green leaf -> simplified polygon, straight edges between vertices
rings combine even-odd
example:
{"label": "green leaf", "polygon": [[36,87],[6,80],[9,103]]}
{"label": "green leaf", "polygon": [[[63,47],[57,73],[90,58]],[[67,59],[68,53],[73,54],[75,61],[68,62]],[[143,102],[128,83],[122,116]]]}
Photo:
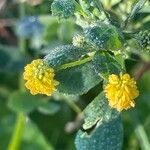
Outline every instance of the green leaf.
{"label": "green leaf", "polygon": [[47,115],[52,115],[56,113],[60,110],[60,105],[55,102],[51,101],[48,102],[38,107],[40,108],[38,108],[39,112],[40,112]]}
{"label": "green leaf", "polygon": [[138,2],[134,5],[130,14],[130,17],[133,17],[144,5],[147,0],[138,0]]}
{"label": "green leaf", "polygon": [[71,17],[74,13],[76,9],[75,1],[73,0],[54,0],[51,6],[52,13],[54,16],[58,16],[60,18],[66,18]]}
{"label": "green leaf", "polygon": [[[9,72],[10,75],[10,73],[12,74],[21,70],[23,67],[25,63],[24,57],[22,55],[18,50],[19,49],[14,48],[10,46],[6,46],[0,45],[0,72],[4,73],[5,71],[5,73]],[[11,50],[11,54],[10,52]]]}
{"label": "green leaf", "polygon": [[116,109],[112,109],[108,104],[108,102],[103,92],[102,92],[86,107],[84,111],[85,119],[83,126],[84,131],[80,130],[79,131],[77,134],[75,143],[76,145],[77,150],[95,150],[99,149],[106,150],[121,150],[122,143],[123,137],[123,128],[121,120],[119,113]]}
{"label": "green leaf", "polygon": [[131,11],[126,20],[125,21],[125,27],[127,24],[137,13],[144,5],[147,0],[138,0],[138,2],[133,6]]}
{"label": "green leaf", "polygon": [[39,19],[40,21],[44,26],[43,36],[44,40],[45,43],[48,44],[51,42],[49,41],[55,40],[57,37],[57,31],[60,25],[57,18],[52,16],[47,15],[49,16],[43,15],[45,16],[40,16]]}
{"label": "green leaf", "polygon": [[22,141],[23,141],[21,146],[21,150],[29,150],[33,149],[40,150],[54,150],[53,146],[48,142],[44,136],[40,131],[36,125],[37,124],[32,123],[34,122],[29,121],[26,125],[23,136]]}
{"label": "green leaf", "polygon": [[104,122],[104,123],[95,128],[93,132],[89,134],[85,131],[78,130],[80,131],[77,134],[75,142],[77,150],[121,150],[123,137],[123,130],[122,123],[120,117],[118,117],[108,122]]}
{"label": "green leaf", "polygon": [[86,107],[84,111],[85,119],[83,126],[83,129],[86,130],[91,128],[97,124],[101,124],[105,122],[108,122],[113,119],[118,117],[119,116],[119,112],[115,109],[113,109],[108,105],[108,101],[105,96],[104,93],[99,94],[87,107]]}
{"label": "green leaf", "polygon": [[109,24],[107,24],[101,23],[100,25],[92,27],[85,28],[84,32],[87,43],[89,43],[98,50],[117,50],[121,49],[123,45],[122,40],[122,36],[120,32],[118,31],[116,27]]}
{"label": "green leaf", "polygon": [[88,17],[95,18],[93,19],[100,17],[101,13],[101,11],[99,11],[99,7],[97,7],[97,2],[92,0],[79,0],[81,6],[83,10],[87,15],[88,13]]}
{"label": "green leaf", "polygon": [[95,56],[93,60],[93,65],[97,73],[101,75],[100,76],[104,78],[109,78],[107,77],[111,74],[119,74],[120,72],[124,72],[124,70],[120,64],[119,64],[117,60],[114,59],[111,55],[106,52],[98,52]]}
{"label": "green leaf", "polygon": [[81,95],[87,92],[92,88],[98,84],[101,80],[100,78],[95,72],[91,63],[89,62],[90,63],[86,63],[86,64],[71,68],[70,68],[57,72],[56,77],[55,77],[60,83],[58,87],[58,91],[62,93],[77,95]]}
{"label": "green leaf", "polygon": [[85,13],[86,11],[87,15],[88,13],[92,13],[90,11],[91,4],[90,6],[90,1],[88,0],[79,0],[81,6]]}
{"label": "green leaf", "polygon": [[60,26],[60,27],[57,32],[58,32],[58,36],[60,40],[66,43],[71,43],[72,41],[73,36],[75,27],[74,24],[75,23],[71,20],[66,20],[63,22],[62,23]]}
{"label": "green leaf", "polygon": [[[34,124],[28,117],[27,119],[21,142],[21,146],[20,150],[54,150],[54,149],[49,140],[46,139],[43,134],[39,129],[36,124]],[[13,134],[14,127],[15,123],[15,115],[14,113],[10,113],[1,118],[0,125],[0,148],[1,150],[5,150],[8,149],[8,145],[11,139],[10,139],[12,134]]]}
{"label": "green leaf", "polygon": [[15,92],[12,94],[10,96],[8,103],[9,108],[16,112],[20,112],[29,113],[34,110],[39,106],[45,103],[46,102],[42,96],[34,96],[30,94],[21,92],[17,91],[19,92]]}
{"label": "green leaf", "polygon": [[60,66],[60,65],[74,61],[78,60],[81,56],[87,53],[87,50],[82,48],[78,48],[72,45],[67,45],[63,46],[60,46],[54,49],[50,50],[49,51],[48,55],[46,55],[44,59],[47,63],[48,61],[49,66],[54,67]]}
{"label": "green leaf", "polygon": [[0,49],[0,72],[1,70],[1,69],[6,68],[8,65],[9,61],[11,58],[6,52]]}
{"label": "green leaf", "polygon": [[14,114],[8,114],[6,115],[2,117],[1,116],[0,127],[0,149],[2,150],[6,150],[8,148],[8,144],[11,138],[12,130],[13,132],[14,122],[15,122],[14,119],[14,117],[15,119]]}
{"label": "green leaf", "polygon": [[150,94],[150,85],[149,87],[150,83],[150,71],[146,71],[148,72],[145,72],[138,82],[138,84],[139,90],[141,94],[140,95],[144,93],[145,95],[146,93]]}

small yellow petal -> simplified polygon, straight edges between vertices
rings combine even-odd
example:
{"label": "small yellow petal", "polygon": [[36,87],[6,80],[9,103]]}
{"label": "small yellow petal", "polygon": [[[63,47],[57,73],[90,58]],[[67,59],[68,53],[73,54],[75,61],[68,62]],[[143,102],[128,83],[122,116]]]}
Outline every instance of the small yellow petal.
{"label": "small yellow petal", "polygon": [[54,80],[54,76],[55,76],[53,68],[49,68],[49,67],[42,59],[38,59],[33,61],[25,67],[25,72],[24,70],[23,76],[24,80],[28,80],[27,81],[25,84],[26,88],[30,90],[31,94],[35,95],[38,94],[44,94],[48,96],[50,96],[56,91],[56,87],[59,83],[58,81]]}
{"label": "small yellow petal", "polygon": [[109,78],[108,84],[105,86],[104,91],[107,98],[111,107],[115,108],[119,111],[122,111],[124,108],[125,110],[131,107],[134,107],[135,105],[134,99],[139,96],[139,91],[137,90],[136,81],[132,78],[131,78],[129,74],[125,73],[127,74],[120,74],[119,76],[114,74],[110,75]]}

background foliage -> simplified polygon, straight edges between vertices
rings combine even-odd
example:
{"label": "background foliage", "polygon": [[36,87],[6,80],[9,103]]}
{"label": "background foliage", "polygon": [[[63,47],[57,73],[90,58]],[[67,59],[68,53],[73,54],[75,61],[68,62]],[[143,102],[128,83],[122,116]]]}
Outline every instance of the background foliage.
{"label": "background foliage", "polygon": [[[107,103],[103,95],[103,93],[99,94],[102,89],[102,83],[93,74],[92,68],[90,63],[85,65],[80,66],[75,69],[71,69],[65,70],[55,77],[61,81],[63,78],[63,84],[59,87],[58,91],[64,93],[82,95],[67,96],[56,92],[51,98],[43,96],[32,96],[29,92],[25,90],[22,75],[24,65],[36,58],[41,58],[57,47],[57,59],[65,61],[77,60],[80,55],[79,50],[70,46],[73,36],[81,32],[81,27],[75,24],[73,16],[68,20],[63,19],[59,20],[57,17],[51,16],[51,12],[50,8],[52,1],[32,0],[1,0],[0,3],[0,149],[4,150],[8,149],[15,126],[15,121],[22,118],[20,112],[26,113],[26,122],[21,121],[22,125],[26,124],[23,130],[20,125],[16,126],[18,130],[22,131],[23,135],[20,150],[75,150],[74,138],[77,137],[75,142],[80,150],[90,148],[95,149],[91,146],[99,147],[99,142],[97,139],[97,135],[95,131],[90,138],[92,140],[87,139],[88,134],[81,130],[76,134],[77,130],[81,127],[82,121],[80,114],[80,110],[73,104],[76,103],[84,111],[87,116],[83,125],[83,129],[88,129],[94,126],[98,119],[107,122],[102,126],[110,131],[106,133],[100,127],[96,129],[102,136],[105,135],[118,134],[115,140],[119,141],[123,137],[123,150],[148,150],[150,137],[150,117],[149,113],[150,107],[150,73],[148,64],[150,60],[149,54],[139,50],[135,44],[135,40],[129,38],[129,43],[131,47],[126,47],[127,53],[124,52],[125,57],[127,58],[125,62],[128,72],[140,78],[138,82],[138,86],[140,91],[140,95],[136,102],[136,106],[133,110],[124,111],[121,116],[124,125],[117,124],[117,131],[115,128],[112,121],[107,117],[107,113],[116,119],[117,123],[120,118],[116,118],[117,114],[115,111],[105,110]],[[134,0],[127,1],[117,0],[101,0],[104,8],[111,16],[112,25],[119,26],[128,15],[127,25],[127,31],[138,31],[149,29],[150,25],[150,2],[148,1],[140,11],[138,11],[143,2]],[[102,77],[108,76],[107,71],[109,72],[112,68],[120,72],[118,65],[121,65],[115,61],[122,61],[118,56],[114,60],[109,54],[106,61],[103,53],[98,53],[93,62],[95,69],[101,72]],[[106,38],[107,44],[102,47],[106,49],[120,48],[120,37],[113,27],[109,26],[109,32],[113,31],[115,39],[116,46],[111,44],[105,32],[102,36],[97,28],[86,28],[84,31],[87,41],[99,47],[100,49],[101,45],[92,39],[95,37],[90,37],[92,31],[102,38]],[[62,13],[61,9],[57,10],[55,6],[60,7],[61,1],[55,0],[52,6],[53,14],[65,18],[70,17],[76,10],[71,0],[70,1],[71,8]],[[99,102],[103,109],[92,109],[93,105],[97,105]],[[104,69],[100,67],[103,62],[111,65],[111,69],[104,65]],[[146,67],[144,74],[140,77],[140,71]],[[117,150],[121,145],[117,145],[111,148]],[[73,74],[72,80],[69,77],[68,72]],[[124,129],[124,136],[118,133]],[[82,4],[86,8],[87,5],[86,0]],[[106,144],[104,139],[102,139],[106,145],[111,142],[108,139]],[[126,38],[128,38],[130,33],[125,32]],[[65,49],[69,50],[67,54],[62,52]],[[94,11],[95,17],[101,16]],[[72,84],[71,88],[68,84],[70,80]],[[88,14],[92,15],[87,8],[86,10]],[[58,65],[54,59],[55,62],[50,65]],[[112,136],[111,143],[115,142]],[[15,140],[20,144],[20,139]],[[61,50],[62,56],[58,55]],[[62,48],[63,44],[68,46]],[[99,118],[103,114],[104,118]],[[103,149],[103,143],[100,148]],[[47,60],[53,59],[48,57]],[[84,81],[79,83],[78,80]],[[132,7],[137,3],[136,7]],[[92,110],[92,114],[88,113]],[[92,81],[91,77],[95,78]],[[107,123],[108,119],[111,122]]]}

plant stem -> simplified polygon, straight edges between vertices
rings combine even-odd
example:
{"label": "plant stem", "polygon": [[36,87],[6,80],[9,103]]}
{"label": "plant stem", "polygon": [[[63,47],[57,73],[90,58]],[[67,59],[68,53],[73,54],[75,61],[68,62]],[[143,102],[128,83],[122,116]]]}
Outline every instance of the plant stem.
{"label": "plant stem", "polygon": [[57,68],[56,71],[64,70],[65,69],[70,68],[84,64],[92,60],[93,58],[93,56],[91,56],[86,58],[85,58],[81,60],[75,61],[70,63],[64,64]]}
{"label": "plant stem", "polygon": [[19,89],[21,92],[25,92],[26,91],[25,84],[24,86],[25,82],[23,79],[23,76],[21,71],[19,78]]}
{"label": "plant stem", "polygon": [[[23,56],[26,52],[27,44],[26,46],[27,42],[26,44],[26,39],[22,37],[20,37],[19,40],[19,45],[18,46],[20,51]],[[20,2],[19,5],[19,11],[20,19],[22,19],[25,15],[25,6],[24,2]],[[26,90],[25,89],[23,77],[22,72],[20,74],[19,88],[21,92],[22,90],[22,92]]]}
{"label": "plant stem", "polygon": [[75,102],[69,99],[65,98],[64,101],[75,111],[78,115],[81,114],[82,110],[75,104]]}
{"label": "plant stem", "polygon": [[138,70],[135,76],[136,80],[139,80],[143,75],[146,71],[150,70],[150,62],[142,62],[142,67],[139,69]]}
{"label": "plant stem", "polygon": [[147,134],[146,134],[145,130],[141,124],[138,124],[135,130],[135,132],[140,143],[142,150],[149,150],[150,146],[150,145]]}
{"label": "plant stem", "polygon": [[25,54],[26,50],[26,39],[24,38],[20,38],[19,41],[19,48],[22,54]]}
{"label": "plant stem", "polygon": [[18,150],[19,149],[21,140],[23,133],[25,125],[26,119],[25,115],[22,113],[18,113],[15,127],[14,132],[12,136],[11,140],[8,146],[8,150]]}
{"label": "plant stem", "polygon": [[[23,133],[26,121],[26,117],[24,113],[21,112],[17,114],[17,118],[15,126],[12,137],[8,146],[8,150],[19,150],[19,148],[20,146]],[[19,38],[19,49],[22,54],[25,54],[26,48],[26,40],[23,38]],[[20,19],[22,19],[25,15],[25,10],[24,3],[21,3],[20,1],[19,5],[19,9]],[[20,87],[19,87],[21,91],[23,91],[23,87],[24,89],[22,82],[22,74],[20,74]]]}
{"label": "plant stem", "polygon": [[150,143],[148,137],[144,128],[140,121],[138,116],[138,112],[136,111],[132,111],[131,114],[132,118],[134,118],[133,121],[133,126],[135,129],[135,133],[138,139],[142,150],[149,150],[150,146]]}
{"label": "plant stem", "polygon": [[[20,39],[19,37],[19,48],[22,54],[25,54],[26,50],[26,39],[21,37]],[[25,15],[25,7],[23,2],[20,2],[19,5],[19,9],[20,19],[22,19]]]}

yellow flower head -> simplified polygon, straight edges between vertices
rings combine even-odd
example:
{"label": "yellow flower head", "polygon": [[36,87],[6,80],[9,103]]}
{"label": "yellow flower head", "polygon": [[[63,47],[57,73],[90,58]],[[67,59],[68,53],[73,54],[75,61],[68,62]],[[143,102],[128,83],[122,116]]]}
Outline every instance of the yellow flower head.
{"label": "yellow flower head", "polygon": [[32,61],[30,65],[29,63],[25,68],[25,70],[23,76],[26,81],[27,79],[26,85],[25,83],[26,88],[28,88],[33,95],[40,94],[46,94],[47,96],[51,96],[52,94],[56,89],[56,87],[59,83],[58,81],[54,80],[54,71],[53,69],[48,67],[48,64],[41,59],[37,59],[37,60]]}
{"label": "yellow flower head", "polygon": [[117,109],[118,111],[122,111],[123,109],[127,109],[131,107],[134,107],[135,104],[134,99],[139,96],[139,91],[137,90],[136,81],[132,78],[131,78],[129,74],[120,74],[120,76],[113,74],[109,76],[109,83],[105,86],[104,91],[108,99],[109,103],[110,106]]}

